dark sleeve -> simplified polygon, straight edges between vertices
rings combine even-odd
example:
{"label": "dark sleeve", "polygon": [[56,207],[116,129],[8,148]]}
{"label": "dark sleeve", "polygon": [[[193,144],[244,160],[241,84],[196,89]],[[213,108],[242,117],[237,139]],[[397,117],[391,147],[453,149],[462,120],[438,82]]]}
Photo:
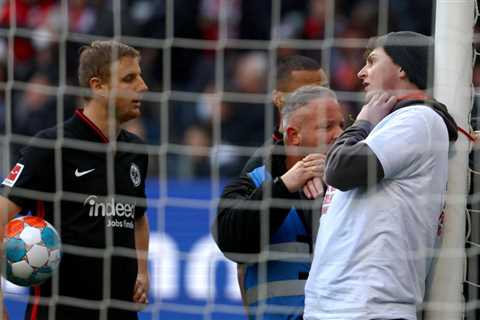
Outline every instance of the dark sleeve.
{"label": "dark sleeve", "polygon": [[142,199],[142,201],[141,205],[137,206],[135,211],[135,219],[141,218],[145,213],[147,209],[147,205],[146,186],[147,173],[148,165],[148,154],[143,154],[141,160],[142,158],[142,163],[140,171],[141,171],[141,183],[139,187],[139,192],[138,197]]}
{"label": "dark sleeve", "polygon": [[[135,207],[135,218],[136,220],[144,216],[148,206],[147,205],[146,187],[148,167],[148,152],[144,140],[135,134],[126,130],[122,130],[120,133],[122,141],[122,147],[125,151],[130,150],[130,146],[132,146],[132,155],[134,155],[134,162],[138,167],[140,175],[140,185],[136,187],[134,193],[131,195],[138,198],[137,204]],[[135,151],[134,147],[139,149]]]}
{"label": "dark sleeve", "polygon": [[[36,209],[36,201],[41,199],[33,198],[31,192],[33,192],[51,193],[55,191],[55,180],[54,165],[55,161],[54,156],[53,146],[54,141],[51,141],[51,146],[41,145],[47,143],[45,139],[50,139],[52,138],[44,135],[35,138],[28,146],[21,150],[20,158],[15,166],[19,165],[21,169],[14,184],[5,185],[5,180],[2,186],[4,188],[3,193],[6,197],[24,210],[32,210]],[[37,139],[42,139],[41,144]]]}
{"label": "dark sleeve", "polygon": [[280,178],[276,178],[273,182],[268,181],[263,185],[257,188],[248,175],[242,175],[230,184],[225,187],[219,203],[217,215],[212,226],[212,234],[214,239],[222,252],[230,259],[239,262],[243,261],[239,254],[246,254],[259,253],[263,247],[267,244],[270,239],[264,239],[262,243],[261,238],[262,231],[265,236],[267,231],[262,228],[262,223],[269,222],[269,234],[271,235],[279,228],[290,211],[290,207],[286,208],[279,205],[275,208],[274,201],[268,200],[269,208],[265,209],[266,202],[261,201],[263,198],[264,188],[272,186],[271,199],[279,198],[288,199],[296,196],[290,193]]}
{"label": "dark sleeve", "polygon": [[257,149],[255,152],[248,160],[241,172],[242,175],[244,175],[258,167],[262,165],[265,161],[265,153],[269,154],[268,145],[268,143],[272,144],[271,140],[270,142],[266,142],[263,146],[263,147]]}
{"label": "dark sleeve", "polygon": [[[370,185],[380,181],[384,176],[384,170],[378,158],[366,143],[358,143],[366,138],[372,129],[372,124],[364,120],[360,120],[355,122],[352,126],[345,130],[337,140],[329,151],[327,155],[325,174],[326,183],[331,186],[343,191],[346,191],[358,187]],[[373,171],[377,174],[372,175]]]}

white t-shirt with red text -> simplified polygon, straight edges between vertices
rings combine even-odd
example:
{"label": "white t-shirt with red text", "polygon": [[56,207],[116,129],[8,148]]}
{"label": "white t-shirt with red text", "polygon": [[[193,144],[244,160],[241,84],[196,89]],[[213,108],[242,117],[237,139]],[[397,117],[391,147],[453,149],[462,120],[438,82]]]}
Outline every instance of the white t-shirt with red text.
{"label": "white t-shirt with red text", "polygon": [[318,319],[416,319],[416,308],[423,300],[425,289],[425,281],[430,267],[432,250],[437,239],[438,223],[443,207],[448,173],[448,153],[449,143],[447,129],[441,117],[428,107],[416,105],[400,109],[384,118],[361,143],[366,143],[375,154],[384,168],[384,179],[370,188],[360,187],[344,192],[335,189],[333,198],[326,193],[327,201],[321,219],[315,247],[313,263],[306,286],[305,320]]}

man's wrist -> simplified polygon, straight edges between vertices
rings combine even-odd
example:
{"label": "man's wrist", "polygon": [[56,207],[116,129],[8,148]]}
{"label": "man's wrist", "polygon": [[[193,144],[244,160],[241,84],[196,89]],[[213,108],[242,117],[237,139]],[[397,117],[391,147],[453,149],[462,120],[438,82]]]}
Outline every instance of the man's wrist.
{"label": "man's wrist", "polygon": [[277,198],[286,198],[291,197],[292,191],[290,191],[282,177],[276,177],[273,181],[272,192],[272,197]]}

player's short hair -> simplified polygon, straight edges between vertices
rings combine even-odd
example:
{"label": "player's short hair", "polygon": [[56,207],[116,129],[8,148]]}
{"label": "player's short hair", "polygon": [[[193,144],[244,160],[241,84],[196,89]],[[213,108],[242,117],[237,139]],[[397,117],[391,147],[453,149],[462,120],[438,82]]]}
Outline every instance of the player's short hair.
{"label": "player's short hair", "polygon": [[81,87],[89,87],[90,78],[97,77],[107,82],[110,78],[110,71],[112,63],[119,60],[124,57],[134,57],[132,58],[140,57],[139,51],[125,44],[112,40],[105,40],[103,41],[97,40],[88,45],[82,46],[80,49],[80,54],[78,72],[78,79]]}
{"label": "player's short hair", "polygon": [[329,88],[317,85],[309,85],[307,86],[303,86],[293,92],[287,96],[284,106],[281,111],[283,128],[286,128],[290,119],[292,114],[299,109],[305,106],[313,100],[321,98],[331,98],[337,100],[336,94]]}
{"label": "player's short hair", "polygon": [[285,91],[281,89],[286,88],[286,82],[290,79],[292,71],[316,71],[322,68],[321,67],[320,64],[315,60],[305,56],[297,55],[291,55],[293,56],[288,56],[278,61],[277,67],[276,84],[276,88],[281,91]]}
{"label": "player's short hair", "polygon": [[369,40],[365,54],[366,57],[376,48],[383,48],[392,61],[404,70],[409,80],[420,89],[424,90],[431,86],[432,79],[434,47],[433,38],[419,33],[408,31],[401,31],[399,32],[393,32],[377,37],[372,38]]}

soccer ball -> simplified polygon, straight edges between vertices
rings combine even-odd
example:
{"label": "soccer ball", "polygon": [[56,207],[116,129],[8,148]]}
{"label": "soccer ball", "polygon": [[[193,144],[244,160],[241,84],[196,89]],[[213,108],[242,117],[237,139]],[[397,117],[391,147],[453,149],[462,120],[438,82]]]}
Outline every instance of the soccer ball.
{"label": "soccer ball", "polygon": [[61,257],[61,243],[59,235],[52,225],[43,219],[35,216],[24,216],[10,221],[6,226],[3,245],[4,253],[6,257],[6,279],[17,285],[24,286],[36,286],[47,280],[58,267]]}

